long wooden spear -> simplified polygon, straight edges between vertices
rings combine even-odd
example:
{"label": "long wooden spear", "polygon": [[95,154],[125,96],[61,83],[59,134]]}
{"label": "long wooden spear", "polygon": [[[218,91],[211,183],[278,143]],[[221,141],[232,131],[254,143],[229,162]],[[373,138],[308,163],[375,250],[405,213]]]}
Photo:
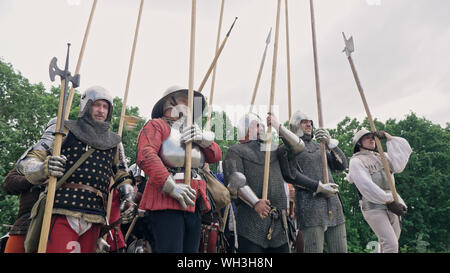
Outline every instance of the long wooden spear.
{"label": "long wooden spear", "polygon": [[[224,48],[230,34],[238,17],[235,17],[235,19],[232,24],[229,30],[216,53],[216,54],[207,72],[204,77],[200,86],[198,89],[199,92],[202,92],[203,88],[209,77],[211,73],[216,66],[216,64]],[[211,113],[212,109],[212,101],[214,93],[214,90],[211,90],[209,101],[208,110],[208,114],[206,126],[207,130],[209,130],[210,126]]]}
{"label": "long wooden spear", "polygon": [[[316,93],[318,112],[319,128],[323,128],[324,125],[323,122],[322,105],[321,100],[320,87],[319,70],[318,65],[317,46],[316,39],[315,22],[314,11],[313,0],[310,0],[310,9],[311,19],[312,37],[313,47],[314,63],[315,73]],[[328,169],[326,153],[326,143],[323,139],[320,144],[320,150],[322,167],[323,183],[328,183]],[[329,202],[328,203],[328,212],[330,221],[333,217]]]}
{"label": "long wooden spear", "polygon": [[138,37],[139,29],[141,18],[144,2],[144,0],[141,0],[140,5],[137,21],[136,25],[134,38],[132,48],[127,78],[125,91],[123,101],[121,112],[120,122],[119,123],[118,133],[121,137],[122,134],[125,116],[125,114],[129,89],[134,60],[135,51]]}
{"label": "long wooden spear", "polygon": [[[190,51],[189,72],[188,95],[188,108],[187,127],[191,126],[193,121],[193,106],[194,92],[193,88],[194,82],[194,71],[195,49],[195,38],[196,16],[196,0],[192,0],[191,16]],[[185,184],[190,185],[191,177],[191,168],[192,164],[191,157],[192,146],[192,142],[188,142],[190,143],[186,143],[185,152]]]}
{"label": "long wooden spear", "polygon": [[[66,104],[66,94],[67,96],[69,82],[71,82],[73,87],[75,88],[79,86],[79,76],[77,73],[72,77],[68,69],[69,65],[69,60],[70,44],[69,42],[67,49],[66,61],[64,70],[60,70],[56,65],[57,60],[55,56],[50,63],[49,70],[50,79],[54,81],[57,74],[61,79],[60,96],[55,133],[55,138],[53,142],[53,147],[52,156],[60,156],[63,137],[65,135],[64,131],[64,113],[69,110]],[[39,242],[38,249],[38,253],[45,253],[49,235],[50,223],[53,210],[54,198],[56,190],[57,178],[54,176],[50,176],[46,191],[46,199]]]}
{"label": "long wooden spear", "polygon": [[235,17],[235,19],[232,24],[224,39],[221,44],[221,45],[216,53],[216,54],[210,66],[201,83],[197,91],[201,93],[203,89],[213,69],[214,69],[218,59],[219,58],[221,53],[224,48],[225,45],[237,19],[239,18],[237,17]]}
{"label": "long wooden spear", "polygon": [[288,9],[288,0],[285,0],[285,13],[286,33],[286,43],[287,63],[287,73],[288,93],[288,119],[290,119],[292,113],[291,110],[291,82],[290,63],[290,54],[289,35],[289,28]]}
{"label": "long wooden spear", "polygon": [[[209,130],[210,128],[210,123],[212,111],[212,105],[214,93],[215,83],[216,71],[216,67],[215,65],[212,74],[211,84],[209,101],[208,106],[208,113],[206,125],[206,129]],[[216,43],[215,53],[217,54],[217,53],[219,49],[221,30],[223,18],[224,4],[225,0],[221,0],[221,5],[219,19],[218,30],[217,34]]]}
{"label": "long wooden spear", "polygon": [[270,43],[271,38],[271,34],[272,28],[270,28],[270,30],[265,42],[265,48],[261,61],[257,76],[256,82],[254,88],[253,93],[250,104],[249,112],[252,112],[256,96],[263,69],[266,57],[267,50]]}
{"label": "long wooden spear", "polygon": [[[86,45],[93,17],[97,3],[97,0],[94,0],[91,9],[90,15],[88,21],[88,23],[86,27],[84,36],[78,59],[75,71],[75,74],[78,74],[80,70],[83,58]],[[66,106],[67,111],[64,114],[64,119],[67,120],[69,116],[72,103],[75,91],[75,87],[71,87],[69,94],[67,99]]]}
{"label": "long wooden spear", "polygon": [[[276,73],[277,57],[278,46],[279,26],[280,8],[281,4],[281,0],[278,0],[277,8],[276,25],[275,35],[274,48],[272,71],[271,87],[270,96],[270,113],[273,114],[273,108],[275,88]],[[267,126],[266,152],[265,157],[265,162],[264,177],[263,184],[262,199],[267,200],[268,191],[269,173],[270,164],[271,144],[272,141],[271,126]]]}
{"label": "long wooden spear", "polygon": [[[345,43],[345,47],[343,51],[346,53],[355,81],[363,103],[370,125],[372,133],[376,131],[376,128],[371,114],[368,105],[362,86],[355,67],[351,54],[354,50],[353,37],[347,39],[344,33],[342,32]],[[378,152],[380,155],[385,174],[388,180],[389,186],[395,201],[398,202],[399,200],[395,185],[390,172],[390,168],[383,150],[383,148],[379,139],[377,136],[374,136]]]}
{"label": "long wooden spear", "polygon": [[[131,78],[132,71],[136,46],[141,18],[144,2],[144,0],[141,0],[139,10],[135,31],[130,60],[128,69],[128,73],[123,101],[121,112],[121,115],[119,123],[118,133],[121,137],[122,135],[124,122],[127,102],[128,95]],[[106,213],[106,218],[110,223],[110,218],[113,196],[112,191],[108,196],[107,208]],[[137,215],[133,220],[130,226],[130,231],[132,230],[137,219]],[[110,189],[114,183],[114,180],[111,176],[110,181]],[[106,233],[105,236],[106,239]]]}

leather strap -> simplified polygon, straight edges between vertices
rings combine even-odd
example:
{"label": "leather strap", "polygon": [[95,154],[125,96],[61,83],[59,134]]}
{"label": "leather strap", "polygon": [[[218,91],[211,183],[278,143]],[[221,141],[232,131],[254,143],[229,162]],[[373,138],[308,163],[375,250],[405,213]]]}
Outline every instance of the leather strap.
{"label": "leather strap", "polygon": [[102,192],[99,190],[95,188],[84,184],[70,183],[69,184],[65,184],[64,187],[67,188],[80,189],[89,191],[94,193],[98,196],[102,198],[102,200],[105,200],[107,196]]}

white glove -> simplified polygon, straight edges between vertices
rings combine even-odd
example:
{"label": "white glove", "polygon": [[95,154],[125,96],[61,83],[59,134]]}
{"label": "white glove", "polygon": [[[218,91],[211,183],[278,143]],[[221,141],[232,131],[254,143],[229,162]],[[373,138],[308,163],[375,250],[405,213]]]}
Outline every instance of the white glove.
{"label": "white glove", "polygon": [[316,139],[320,142],[325,141],[329,149],[334,149],[339,143],[340,142],[336,139],[332,139],[329,133],[326,129],[320,128],[318,128],[315,133],[316,137]]}
{"label": "white glove", "polygon": [[190,187],[191,186],[183,183],[176,183],[171,174],[167,179],[162,189],[162,192],[168,193],[169,195],[175,199],[182,205],[184,209],[187,209],[188,204],[189,205],[194,205],[195,195],[196,197],[196,191]]}
{"label": "white glove", "polygon": [[210,146],[214,140],[215,135],[213,132],[209,131],[202,131],[197,124],[193,124],[193,125],[187,127],[183,129],[181,139],[182,142],[187,143],[191,142],[191,141],[199,145],[200,147],[205,148]]}
{"label": "white glove", "polygon": [[320,180],[317,189],[316,194],[321,193],[322,193],[327,197],[331,197],[338,192],[338,185],[334,183],[329,183],[323,184]]}

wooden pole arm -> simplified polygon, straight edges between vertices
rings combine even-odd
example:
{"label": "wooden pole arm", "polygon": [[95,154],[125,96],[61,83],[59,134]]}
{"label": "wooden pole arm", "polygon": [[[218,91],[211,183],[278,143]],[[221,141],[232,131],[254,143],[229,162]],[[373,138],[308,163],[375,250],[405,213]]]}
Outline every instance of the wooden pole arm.
{"label": "wooden pole arm", "polygon": [[[395,184],[391,174],[389,165],[386,157],[384,153],[383,148],[380,141],[378,137],[374,136],[375,141],[378,152],[380,155],[385,174],[388,181],[391,192],[395,201],[398,202],[399,200],[398,194],[396,190]],[[353,61],[351,56],[347,57],[350,64],[353,75],[365,109],[372,132],[376,131],[375,125],[371,114],[368,105],[362,86],[360,81]]]}
{"label": "wooden pole arm", "polygon": [[[88,23],[86,27],[84,36],[77,63],[74,75],[75,75],[79,74],[86,46],[89,33],[93,17],[97,3],[97,0],[94,0],[91,9],[90,15],[88,21]],[[75,91],[75,88],[71,87],[68,96],[66,104],[66,113],[64,113],[64,120],[67,120],[69,116],[71,107],[72,104]]]}
{"label": "wooden pole arm", "polygon": [[[50,176],[47,188],[47,193],[45,207],[38,248],[38,253],[45,253],[47,245],[49,235],[50,225],[53,209],[57,178],[53,176]],[[57,119],[56,128],[55,132],[60,132],[60,121],[63,117],[64,92],[65,90],[65,81],[64,79],[61,80],[60,97],[58,111]],[[52,156],[60,156],[61,149],[63,136],[61,133],[56,133],[55,138],[53,142],[53,149]]]}
{"label": "wooden pole arm", "polygon": [[[281,1],[282,0],[278,0],[277,8],[276,25],[274,48],[273,60],[272,69],[271,90],[270,95],[270,113],[273,113],[273,108],[275,88],[276,73],[277,59],[278,43],[279,29],[279,22]],[[268,194],[269,173],[270,165],[271,143],[272,141],[271,126],[267,126],[266,148],[265,155],[265,163],[263,183],[262,199],[267,200]]]}
{"label": "wooden pole arm", "polygon": [[[190,49],[189,75],[188,100],[188,109],[189,107],[187,122],[187,126],[191,126],[193,121],[193,104],[194,92],[193,88],[194,78],[194,71],[195,49],[195,37],[196,15],[196,0],[192,0],[191,21]],[[192,146],[192,142],[188,142],[185,147],[185,184],[190,185],[191,177],[191,168],[192,164],[191,157]]]}

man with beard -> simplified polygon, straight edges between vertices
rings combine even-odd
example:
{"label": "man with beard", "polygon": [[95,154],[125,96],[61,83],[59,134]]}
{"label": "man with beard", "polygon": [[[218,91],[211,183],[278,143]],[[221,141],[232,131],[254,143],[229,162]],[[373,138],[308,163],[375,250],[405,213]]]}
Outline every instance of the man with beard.
{"label": "man with beard", "polygon": [[[283,149],[276,144],[271,146],[268,193],[267,200],[261,199],[257,196],[262,196],[266,148],[265,140],[265,125],[257,115],[250,113],[244,116],[238,123],[238,135],[240,143],[232,146],[228,149],[223,165],[225,179],[225,183],[230,191],[232,199],[236,199],[236,225],[238,237],[238,251],[242,253],[289,253],[287,218],[287,199],[282,175],[278,159],[278,150]],[[294,134],[279,124],[275,117],[269,113],[268,123],[278,131],[284,142],[293,153],[300,153],[304,148],[303,142]]]}
{"label": "man with beard", "polygon": [[[106,205],[108,197],[108,189],[111,177],[114,177],[115,183],[113,187],[118,189],[123,205],[134,198],[134,192],[129,175],[126,171],[125,161],[120,136],[109,130],[113,109],[113,99],[106,90],[98,85],[87,89],[81,98],[80,111],[77,120],[69,120],[64,122],[64,126],[68,130],[62,144],[60,156],[52,156],[53,138],[52,132],[47,131],[43,134],[50,137],[41,145],[35,145],[27,155],[17,163],[17,170],[26,177],[29,182],[35,185],[42,184],[51,176],[61,178],[82,156],[86,152],[92,148],[93,152],[70,176],[61,187],[56,190],[47,249],[48,253],[62,253],[75,252],[90,253],[95,252],[97,242],[102,226],[106,224]],[[125,211],[129,214],[133,209]]]}
{"label": "man with beard", "polygon": [[[144,171],[148,178],[139,206],[139,210],[146,210],[145,217],[149,219],[155,242],[154,252],[161,253],[196,253],[199,249],[201,226],[201,213],[208,212],[211,208],[206,192],[206,180],[199,173],[198,169],[203,167],[204,163],[214,163],[219,161],[222,155],[220,148],[214,141],[215,133],[203,130],[194,122],[201,116],[205,105],[205,100],[201,93],[194,91],[194,100],[193,125],[187,127],[188,101],[188,90],[174,86],[167,90],[153,108],[152,113],[152,119],[145,124],[138,137],[137,165]],[[191,164],[191,178],[190,185],[185,184],[185,144],[192,141]]]}
{"label": "man with beard", "polygon": [[326,241],[328,253],[338,253],[347,252],[347,248],[345,222],[342,204],[337,189],[338,185],[334,183],[330,170],[341,171],[346,169],[347,165],[347,161],[343,152],[337,147],[338,141],[331,138],[327,130],[320,128],[315,131],[317,141],[325,140],[327,149],[326,153],[327,157],[327,161],[328,181],[323,181],[322,164],[320,150],[320,144],[312,141],[314,136],[313,125],[313,121],[302,112],[298,111],[293,114],[290,120],[290,130],[302,139],[305,144],[305,151],[296,156],[294,160],[296,171],[293,176],[298,181],[300,186],[296,186],[296,193],[295,200],[297,222],[298,228],[302,233],[304,241],[304,253],[322,253],[324,244]]}

